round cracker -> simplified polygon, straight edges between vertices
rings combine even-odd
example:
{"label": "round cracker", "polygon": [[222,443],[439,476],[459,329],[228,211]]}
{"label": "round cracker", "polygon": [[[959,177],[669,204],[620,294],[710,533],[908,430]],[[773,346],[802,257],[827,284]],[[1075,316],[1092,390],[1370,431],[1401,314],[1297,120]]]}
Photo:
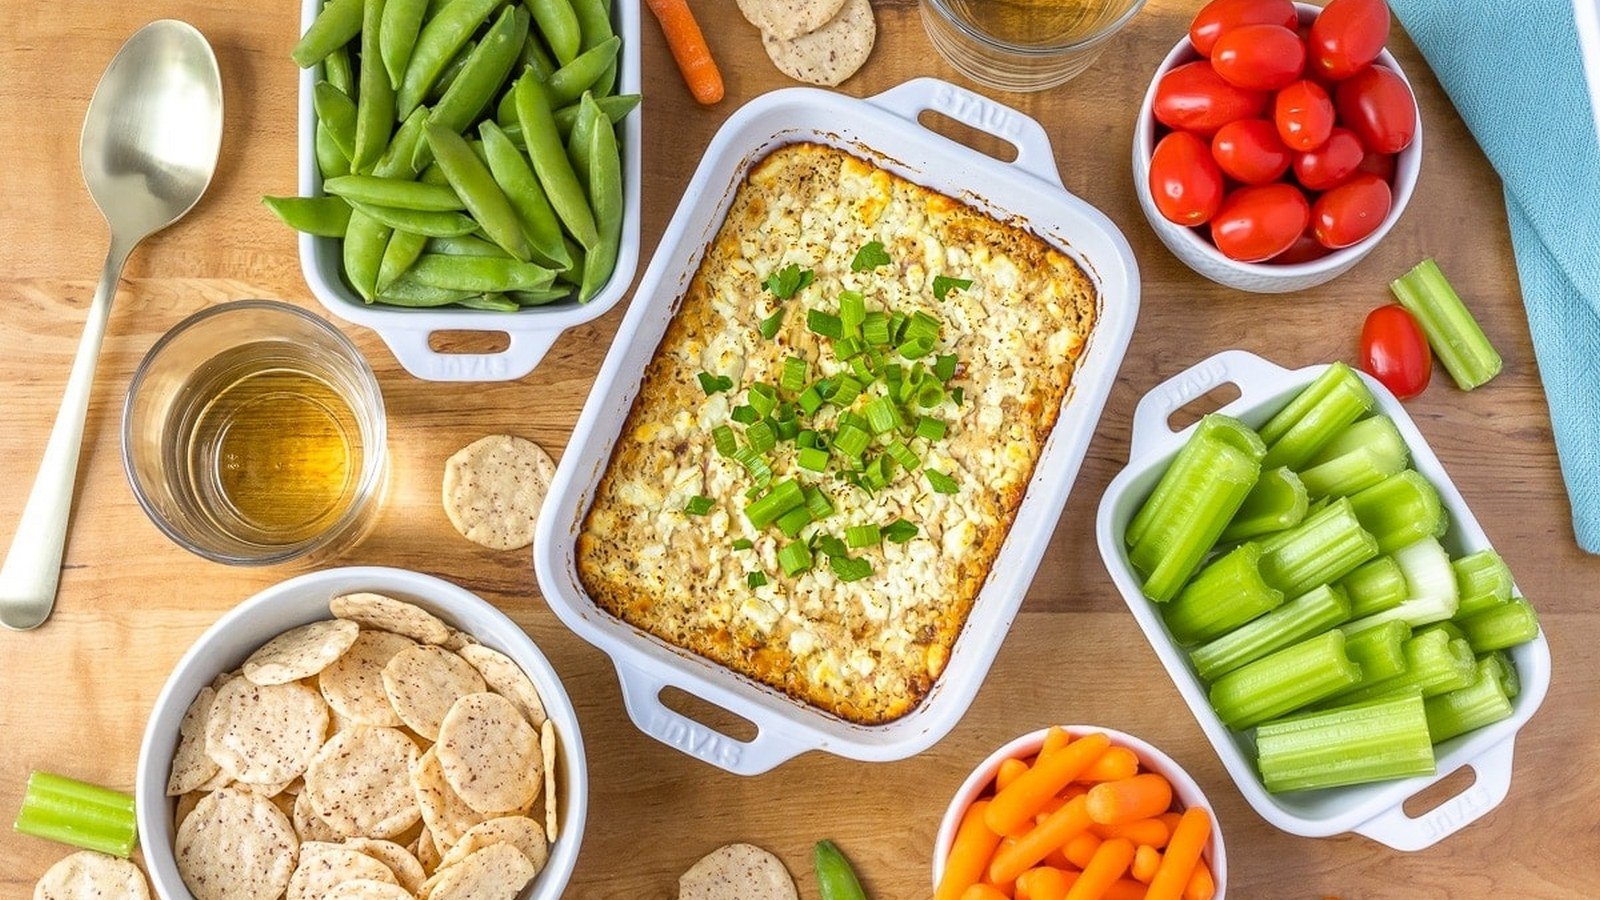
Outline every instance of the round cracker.
{"label": "round cracker", "polygon": [[704,857],[680,877],[679,900],[798,900],[798,894],[792,879],[780,860],[768,851],[750,844],[736,843],[721,847]]}
{"label": "round cracker", "polygon": [[244,677],[257,684],[265,686],[282,684],[311,677],[317,674],[341,656],[356,639],[360,627],[356,623],[341,619],[330,619],[310,623],[283,632],[254,652],[243,664]]}
{"label": "round cracker", "polygon": [[33,895],[34,900],[106,900],[111,897],[120,900],[149,900],[149,890],[144,874],[130,861],[94,851],[86,850],[72,853],[49,868],[36,884]]}
{"label": "round cracker", "polygon": [[396,654],[417,644],[411,638],[388,631],[362,630],[350,648],[337,660],[321,672],[319,679],[320,692],[335,714],[349,723],[379,726],[397,727],[403,724],[390,702],[382,680],[383,669]]}
{"label": "round cracker", "polygon": [[489,818],[475,810],[457,795],[445,777],[434,748],[430,748],[421,757],[411,773],[411,779],[423,819],[432,838],[436,851],[446,850],[460,840],[467,830]]}
{"label": "round cracker", "polygon": [[784,39],[792,39],[819,29],[836,16],[844,4],[844,0],[737,0],[739,9],[746,19],[765,34]]}
{"label": "round cracker", "polygon": [[508,843],[494,843],[469,855],[457,863],[441,870],[428,896],[430,900],[474,900],[488,897],[513,898],[538,874],[538,868],[519,849]]}
{"label": "round cracker", "polygon": [[286,890],[295,866],[298,841],[289,821],[271,801],[231,786],[205,796],[177,830],[174,845],[176,865],[183,880],[196,900],[271,900]]}
{"label": "round cracker", "polygon": [[540,446],[525,439],[508,435],[491,435],[479,439],[461,449],[446,461],[443,478],[443,503],[446,514],[457,531],[472,542],[497,550],[514,550],[532,544],[537,517],[555,470],[555,464]]}
{"label": "round cracker", "polygon": [[337,842],[344,836],[317,814],[308,795],[303,791],[294,798],[291,816],[293,827],[300,841]]}
{"label": "round cracker", "polygon": [[558,834],[558,810],[556,768],[557,761],[556,746],[556,737],[553,722],[546,720],[541,727],[541,745],[543,757],[545,785],[544,798],[547,840],[552,844],[556,841]]}
{"label": "round cracker", "polygon": [[241,677],[229,681],[217,692],[206,727],[206,752],[235,781],[264,785],[289,782],[301,774],[321,746],[329,724],[329,709],[315,690],[298,683],[263,686]]}
{"label": "round cracker", "polygon": [[463,695],[482,692],[486,685],[475,669],[460,656],[436,646],[419,645],[404,650],[394,656],[383,669],[382,678],[385,690],[396,712],[407,727],[429,741],[437,741],[440,724],[452,705]]}
{"label": "round cracker", "polygon": [[387,838],[401,834],[418,820],[420,814],[410,780],[410,772],[419,757],[416,745],[399,729],[359,725],[336,735],[321,748],[306,771],[304,795],[320,818],[343,836]]}
{"label": "round cracker", "polygon": [[424,643],[437,644],[446,642],[451,637],[451,629],[433,614],[413,604],[380,594],[369,592],[359,592],[335,597],[330,601],[330,611],[337,617],[353,621],[366,628],[399,634]]}
{"label": "round cracker", "polygon": [[459,797],[477,811],[488,814],[520,809],[532,804],[542,786],[542,758],[538,733],[510,700],[496,693],[481,692],[463,696],[454,703],[441,724],[435,752],[446,778]]}
{"label": "round cracker", "polygon": [[328,900],[414,900],[413,894],[398,885],[370,879],[356,879],[340,883],[324,896]]}
{"label": "round cracker", "polygon": [[206,753],[205,744],[206,725],[216,693],[210,686],[201,689],[184,714],[179,726],[179,742],[172,762],[166,790],[167,796],[179,796],[199,789],[219,773],[219,765]]}
{"label": "round cracker", "polygon": [[535,866],[536,870],[542,870],[549,859],[549,844],[542,824],[527,816],[506,816],[488,820],[470,828],[439,862],[441,868],[454,865],[473,853],[493,844],[508,843],[518,848]]}
{"label": "round cracker", "polygon": [[489,689],[511,701],[534,728],[541,727],[547,717],[542,701],[531,680],[516,662],[498,651],[480,644],[472,643],[459,648],[458,654],[476,669]]}
{"label": "round cracker", "polygon": [[876,25],[869,0],[847,0],[834,18],[812,32],[788,39],[763,34],[763,44],[771,61],[783,73],[798,81],[825,86],[836,86],[851,77],[868,59],[875,43]]}
{"label": "round cracker", "polygon": [[399,884],[407,890],[413,893],[419,890],[426,876],[423,866],[413,853],[399,844],[388,840],[355,837],[346,840],[342,846],[369,856],[383,864],[390,870]]}
{"label": "round cracker", "polygon": [[302,845],[299,862],[290,880],[285,900],[321,900],[339,884],[356,879],[369,879],[394,884],[399,884],[392,871],[379,860],[355,850],[338,845],[317,843]]}

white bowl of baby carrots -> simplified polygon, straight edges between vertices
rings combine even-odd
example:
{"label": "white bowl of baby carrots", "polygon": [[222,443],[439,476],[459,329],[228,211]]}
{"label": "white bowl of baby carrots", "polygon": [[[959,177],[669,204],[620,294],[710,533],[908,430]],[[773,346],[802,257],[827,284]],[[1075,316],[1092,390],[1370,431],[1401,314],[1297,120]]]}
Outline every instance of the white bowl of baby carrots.
{"label": "white bowl of baby carrots", "polygon": [[934,848],[933,875],[937,900],[1224,900],[1228,870],[1222,836],[1210,804],[1192,778],[1166,754],[1134,736],[1111,729],[1068,725],[1044,729],[1021,736],[1000,748],[975,769],[955,795],[941,823]]}

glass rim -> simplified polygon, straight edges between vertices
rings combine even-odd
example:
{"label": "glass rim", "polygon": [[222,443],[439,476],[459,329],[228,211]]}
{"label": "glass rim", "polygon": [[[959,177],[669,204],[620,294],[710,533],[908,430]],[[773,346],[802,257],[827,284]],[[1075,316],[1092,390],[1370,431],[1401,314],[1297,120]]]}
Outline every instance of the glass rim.
{"label": "glass rim", "polygon": [[[121,423],[120,448],[124,473],[137,503],[152,523],[178,546],[209,561],[238,566],[265,566],[289,562],[329,546],[358,524],[367,507],[377,498],[387,466],[387,408],[374,370],[350,338],[328,321],[299,306],[282,301],[266,299],[240,299],[209,306],[188,315],[162,334],[142,357],[125,392]],[[153,503],[135,470],[132,450],[134,401],[158,355],[182,335],[206,321],[226,314],[251,310],[290,314],[329,336],[355,362],[358,379],[369,389],[375,453],[363,447],[363,465],[352,502],[341,516],[318,535],[263,555],[221,554],[200,545],[178,529]]]}
{"label": "glass rim", "polygon": [[951,9],[947,0],[920,0],[923,6],[931,6],[943,20],[969,38],[992,49],[1023,56],[1040,57],[1088,49],[1102,42],[1115,34],[1146,4],[1147,0],[1132,0],[1127,9],[1115,19],[1088,35],[1065,43],[1046,45],[1021,45],[992,36],[978,29]]}

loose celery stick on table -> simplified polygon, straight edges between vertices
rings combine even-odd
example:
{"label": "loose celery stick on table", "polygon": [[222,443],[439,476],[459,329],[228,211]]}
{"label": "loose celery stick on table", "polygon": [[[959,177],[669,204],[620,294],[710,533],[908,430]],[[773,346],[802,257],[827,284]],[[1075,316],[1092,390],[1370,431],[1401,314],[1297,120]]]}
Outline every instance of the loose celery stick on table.
{"label": "loose celery stick on table", "polygon": [[1387,621],[1398,620],[1417,627],[1452,618],[1457,612],[1459,595],[1454,572],[1447,554],[1436,539],[1428,537],[1394,552],[1393,558],[1402,571],[1408,590],[1408,597],[1397,606],[1360,618],[1342,627],[1346,633],[1353,633]]}
{"label": "loose celery stick on table", "polygon": [[1377,539],[1380,552],[1389,553],[1426,537],[1441,537],[1447,529],[1448,522],[1437,491],[1427,479],[1414,470],[1406,470],[1352,496],[1349,501],[1362,526]]}
{"label": "loose celery stick on table", "polygon": [[1269,586],[1261,577],[1260,568],[1261,550],[1256,544],[1245,544],[1209,564],[1162,612],[1170,632],[1178,643],[1186,645],[1214,639],[1279,606],[1284,600],[1284,593]]}
{"label": "loose celery stick on table", "polygon": [[1505,602],[1512,597],[1513,583],[1511,573],[1501,557],[1494,550],[1483,550],[1455,560],[1451,562],[1456,576],[1460,598],[1456,616],[1464,616],[1474,614]]}
{"label": "loose celery stick on table", "polygon": [[1323,586],[1293,600],[1198,648],[1190,654],[1199,676],[1208,682],[1272,652],[1332,628],[1349,618],[1350,604],[1344,590],[1333,586]]}
{"label": "loose celery stick on table", "polygon": [[1507,649],[1532,640],[1538,633],[1539,627],[1536,613],[1524,598],[1514,597],[1507,602],[1455,620],[1474,652],[1483,653]]}
{"label": "loose celery stick on table", "polygon": [[1299,596],[1316,587],[1336,581],[1379,554],[1378,541],[1362,527],[1348,498],[1340,498],[1319,511],[1311,514],[1295,528],[1262,538],[1261,574],[1265,581],[1288,596]]}
{"label": "loose celery stick on table", "polygon": [[133,797],[119,792],[62,776],[37,771],[30,774],[21,808],[13,827],[19,832],[125,858],[131,854],[137,841]]}
{"label": "loose celery stick on table", "polygon": [[1443,275],[1434,260],[1429,258],[1389,285],[1403,307],[1415,316],[1434,352],[1462,390],[1471,390],[1493,379],[1502,369],[1502,359],[1456,292]]}
{"label": "loose celery stick on table", "polygon": [[1361,666],[1364,681],[1376,681],[1393,677],[1403,673],[1406,668],[1404,645],[1413,635],[1412,629],[1406,623],[1399,620],[1387,622],[1346,636],[1346,652],[1352,661]]}
{"label": "loose celery stick on table", "polygon": [[1257,731],[1258,766],[1266,789],[1274,793],[1350,785],[1431,773],[1437,770],[1425,707],[1421,695],[1415,693],[1379,701],[1336,708],[1263,724]]}
{"label": "loose celery stick on table", "polygon": [[1263,462],[1264,467],[1285,466],[1298,470],[1324,446],[1372,408],[1374,399],[1365,383],[1347,364],[1335,362],[1260,429],[1260,436],[1269,448]]}
{"label": "loose celery stick on table", "polygon": [[1237,729],[1247,728],[1294,711],[1335,695],[1359,683],[1362,677],[1360,668],[1345,653],[1343,632],[1334,629],[1256,660],[1224,676],[1213,684],[1209,695],[1211,704],[1225,724]]}
{"label": "loose celery stick on table", "polygon": [[1475,681],[1469,686],[1425,699],[1425,708],[1432,742],[1438,743],[1490,724],[1511,717],[1513,710],[1499,671],[1494,661],[1486,657],[1477,663]]}
{"label": "loose celery stick on table", "polygon": [[1307,514],[1309,499],[1306,488],[1294,472],[1285,467],[1265,470],[1219,539],[1224,543],[1238,542],[1290,528],[1302,521]]}
{"label": "loose celery stick on table", "polygon": [[1360,618],[1398,606],[1408,596],[1408,587],[1398,563],[1390,556],[1380,556],[1354,569],[1339,582],[1351,600],[1351,618]]}

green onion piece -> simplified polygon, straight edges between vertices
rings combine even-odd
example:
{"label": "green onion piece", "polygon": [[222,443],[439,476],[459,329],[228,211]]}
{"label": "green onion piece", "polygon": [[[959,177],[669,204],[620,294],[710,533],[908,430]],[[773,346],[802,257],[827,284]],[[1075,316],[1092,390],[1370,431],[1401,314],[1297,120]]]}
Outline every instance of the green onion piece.
{"label": "green onion piece", "polygon": [[917,405],[923,408],[932,408],[942,403],[945,395],[944,387],[936,381],[931,379],[924,379],[917,389],[915,397]]}
{"label": "green onion piece", "polygon": [[766,421],[760,421],[750,425],[746,430],[745,435],[751,449],[758,453],[767,453],[775,448],[777,441],[775,432],[772,426]]}
{"label": "green onion piece", "polygon": [[1425,699],[1424,703],[1431,739],[1436,744],[1476,729],[1510,717],[1514,712],[1496,664],[1492,659],[1486,658],[1478,662],[1476,680],[1470,686]]}
{"label": "green onion piece", "polygon": [[700,495],[694,495],[687,503],[685,507],[685,512],[690,515],[697,516],[703,516],[709,513],[715,506],[715,501],[711,498]]}
{"label": "green onion piece", "polygon": [[927,356],[933,349],[933,341],[922,339],[914,339],[902,342],[897,348],[897,354],[906,359],[917,359]]}
{"label": "green onion piece", "polygon": [[850,360],[859,356],[865,348],[862,342],[857,338],[847,335],[835,341],[833,347],[835,356],[842,360]]}
{"label": "green onion piece", "polygon": [[931,344],[939,339],[942,328],[940,320],[922,311],[918,310],[912,314],[905,324],[904,334],[900,336],[900,341],[925,341]]}
{"label": "green onion piece", "polygon": [[845,540],[848,547],[853,548],[859,548],[878,545],[882,540],[882,533],[880,527],[875,524],[848,526],[845,533]]}
{"label": "green onion piece", "polygon": [[759,480],[744,491],[744,495],[747,500],[754,500],[764,491],[771,478],[770,471],[764,481]]}
{"label": "green onion piece", "polygon": [[1309,505],[1307,491],[1300,478],[1285,466],[1264,471],[1219,539],[1226,543],[1243,541],[1291,528],[1305,519]]}
{"label": "green onion piece", "polygon": [[1368,387],[1355,372],[1342,362],[1336,362],[1262,427],[1260,434],[1269,447],[1263,467],[1284,466],[1299,469],[1326,444],[1371,409],[1375,402]]}
{"label": "green onion piece", "polygon": [[908,318],[904,312],[895,311],[890,315],[888,323],[889,339],[886,343],[897,344],[901,341]]}
{"label": "green onion piece", "polygon": [[1426,698],[1471,685],[1476,674],[1475,658],[1467,641],[1453,638],[1444,630],[1420,631],[1403,645],[1406,667],[1401,674],[1383,679],[1363,679],[1356,687],[1339,694],[1334,702],[1339,705],[1418,692]]}
{"label": "green onion piece", "polygon": [[33,836],[125,858],[131,854],[138,840],[133,796],[51,773],[36,771],[29,776],[20,810],[14,824],[15,831]]}
{"label": "green onion piece", "polygon": [[778,400],[777,392],[772,386],[761,382],[751,384],[747,391],[747,403],[757,412],[758,416],[763,418],[771,414],[776,407]]}
{"label": "green onion piece", "polygon": [[797,405],[807,416],[815,414],[824,402],[816,386],[812,385],[800,393],[796,400]]}
{"label": "green onion piece", "polygon": [[942,382],[947,382],[953,378],[959,362],[958,356],[952,354],[938,356],[932,369],[933,375]]}
{"label": "green onion piece", "polygon": [[1479,657],[1480,662],[1486,661],[1493,664],[1501,680],[1508,698],[1515,699],[1520,691],[1520,681],[1517,671],[1508,654],[1504,651],[1496,651]]}
{"label": "green onion piece", "polygon": [[947,431],[947,422],[927,416],[922,416],[918,420],[914,433],[916,437],[923,438],[933,441],[943,440]]}
{"label": "green onion piece", "polygon": [[1289,596],[1298,596],[1318,586],[1336,581],[1379,553],[1379,543],[1362,526],[1352,509],[1350,498],[1340,498],[1323,509],[1310,515],[1297,527],[1262,539],[1261,573],[1266,582]]}
{"label": "green onion piece", "polygon": [[1502,368],[1501,358],[1456,292],[1443,275],[1432,258],[1424,261],[1389,286],[1402,306],[1414,316],[1440,360],[1461,389],[1470,391],[1494,378]]}
{"label": "green onion piece", "polygon": [[1264,443],[1242,421],[1215,414],[1204,417],[1184,444],[1128,526],[1125,536],[1131,562],[1142,572],[1149,574],[1174,548],[1183,550],[1183,561],[1193,560],[1187,571],[1174,571],[1160,601],[1170,599],[1215,543],[1259,477],[1259,461],[1266,451]]}
{"label": "green onion piece", "polygon": [[867,431],[853,425],[844,425],[839,430],[832,443],[835,452],[848,458],[859,459],[871,441],[871,434]]}
{"label": "green onion piece", "polygon": [[839,316],[846,335],[858,335],[865,319],[866,313],[864,295],[857,291],[848,290],[841,292],[839,298],[840,309]]}
{"label": "green onion piece", "polygon": [[960,485],[956,479],[940,471],[931,468],[923,470],[931,488],[937,493],[948,494],[954,494],[959,491]]}
{"label": "green onion piece", "polygon": [[1342,590],[1331,586],[1323,586],[1295,599],[1192,651],[1190,655],[1199,676],[1209,682],[1265,655],[1326,631],[1344,621],[1349,615],[1349,600]]}
{"label": "green onion piece", "polygon": [[763,528],[773,523],[780,516],[792,509],[803,505],[804,497],[801,486],[792,480],[785,480],[775,485],[762,497],[746,506],[745,515],[756,528]]}
{"label": "green onion piece", "polygon": [[899,363],[887,363],[882,370],[882,375],[891,392],[898,390],[905,378],[905,368]]}
{"label": "green onion piece", "polygon": [[762,415],[755,407],[748,405],[741,405],[733,408],[729,416],[731,420],[739,424],[750,425],[761,420]]}
{"label": "green onion piece", "polygon": [[959,386],[953,389],[951,393],[951,400],[958,406],[964,405],[964,388]]}
{"label": "green onion piece", "polygon": [[1446,526],[1442,504],[1435,488],[1416,470],[1406,470],[1350,497],[1349,502],[1360,524],[1376,538],[1380,552],[1389,553],[1424,538],[1443,534]]}
{"label": "green onion piece", "polygon": [[801,430],[799,421],[792,417],[772,420],[778,441],[794,441]]}
{"label": "green onion piece", "polygon": [[756,482],[756,487],[763,489],[770,483],[773,473],[770,465],[762,455],[749,446],[745,446],[737,449],[730,458],[741,464]]}
{"label": "green onion piece", "polygon": [[897,519],[883,527],[883,535],[885,539],[893,543],[901,544],[906,543],[915,538],[919,531],[918,526],[903,519]]}
{"label": "green onion piece", "polygon": [[746,579],[747,585],[750,589],[755,589],[766,585],[768,582],[765,574],[759,571],[752,571],[747,573]]}
{"label": "green onion piece", "polygon": [[815,472],[821,472],[825,470],[830,457],[827,451],[812,447],[801,447],[796,454],[796,464],[801,468]]}
{"label": "green onion piece", "polygon": [[1412,629],[1402,621],[1387,622],[1346,636],[1346,651],[1351,660],[1361,666],[1364,680],[1376,681],[1393,677],[1405,672],[1406,664],[1403,647],[1412,638]]}
{"label": "green onion piece", "polygon": [[1266,789],[1275,793],[1350,785],[1431,773],[1437,768],[1422,697],[1415,694],[1313,713],[1262,725],[1256,735],[1258,766]]}
{"label": "green onion piece", "polygon": [[870,361],[865,355],[856,355],[850,362],[851,371],[856,378],[864,383],[869,383],[875,380],[876,376]]}
{"label": "green onion piece", "polygon": [[1398,620],[1417,627],[1448,619],[1456,614],[1459,603],[1458,589],[1448,556],[1436,539],[1427,538],[1394,552],[1393,558],[1401,570],[1407,589],[1407,598],[1398,605],[1358,619],[1342,627],[1348,633],[1354,633],[1385,621]]}
{"label": "green onion piece", "polygon": [[1348,427],[1313,457],[1299,473],[1310,497],[1317,499],[1326,496],[1349,496],[1404,470],[1409,460],[1409,452],[1397,428],[1388,417],[1380,415],[1361,420]]}
{"label": "green onion piece", "polygon": [[852,271],[859,273],[891,263],[891,259],[881,241],[871,241],[860,248],[852,259],[851,266]]}
{"label": "green onion piece", "polygon": [[798,447],[803,448],[816,448],[821,449],[825,448],[825,444],[820,433],[814,430],[808,429],[804,429],[797,434],[795,441]]}
{"label": "green onion piece", "polygon": [[861,326],[861,334],[864,341],[870,345],[881,346],[890,343],[889,324],[889,319],[887,315],[881,312],[874,311],[866,313]]}
{"label": "green onion piece", "polygon": [[777,556],[778,563],[786,575],[793,576],[810,569],[813,563],[812,555],[810,549],[804,542],[794,541],[779,549]]}
{"label": "green onion piece", "polygon": [[895,405],[887,397],[878,397],[867,404],[863,410],[870,428],[874,434],[881,434],[896,429],[900,422],[900,415]]}
{"label": "green onion piece", "polygon": [[731,457],[737,450],[737,438],[730,426],[720,425],[712,429],[712,435],[717,452],[724,457]]}
{"label": "green onion piece", "polygon": [[1208,564],[1161,612],[1173,639],[1182,645],[1190,645],[1216,639],[1280,605],[1284,599],[1284,593],[1271,587],[1263,580],[1260,572],[1261,550],[1256,544],[1245,544]]}
{"label": "green onion piece", "polygon": [[734,539],[731,545],[732,549],[736,551],[748,550],[753,549],[753,541],[744,538]]}
{"label": "green onion piece", "polygon": [[949,277],[942,275],[936,275],[933,280],[932,287],[934,296],[941,301],[945,300],[949,292],[953,289],[965,290],[973,284],[972,280]]}
{"label": "green onion piece", "polygon": [[877,490],[887,487],[892,479],[894,460],[886,453],[874,458],[871,462],[867,464],[863,472],[863,477],[872,489]]}
{"label": "green onion piece", "polygon": [[896,439],[885,448],[885,452],[904,468],[910,472],[920,467],[920,460],[914,451],[902,441]]}
{"label": "green onion piece", "polygon": [[1515,597],[1504,603],[1456,620],[1474,651],[1480,653],[1506,649],[1530,641],[1537,636],[1539,628],[1537,616],[1530,604],[1523,598]]}
{"label": "green onion piece", "polygon": [[1452,565],[1457,580],[1459,600],[1456,616],[1461,617],[1474,614],[1506,602],[1512,595],[1513,585],[1511,573],[1501,557],[1492,550],[1484,550],[1453,561]]}
{"label": "green onion piece", "polygon": [[873,572],[873,567],[869,560],[861,558],[853,558],[845,556],[829,555],[829,566],[841,582],[854,582],[870,576]]}
{"label": "green onion piece", "polygon": [[803,506],[799,506],[779,516],[775,523],[780,532],[787,538],[795,538],[804,527],[812,522],[813,518],[809,510]]}
{"label": "green onion piece", "polygon": [[1353,570],[1339,583],[1351,597],[1351,617],[1360,618],[1394,608],[1407,598],[1408,586],[1398,563],[1391,556],[1380,556]]}
{"label": "green onion piece", "polygon": [[844,407],[849,406],[862,392],[864,385],[856,379],[850,376],[841,376],[834,382],[834,390],[828,401],[837,406]]}
{"label": "green onion piece", "polygon": [[765,340],[773,340],[781,329],[785,315],[785,310],[781,307],[771,315],[763,319],[758,326],[760,333]]}
{"label": "green onion piece", "polygon": [[836,426],[841,430],[847,426],[854,427],[863,430],[870,430],[867,421],[863,416],[848,410],[842,410],[836,418]]}
{"label": "green onion piece", "polygon": [[763,283],[764,287],[780,299],[787,300],[814,281],[814,273],[808,269],[802,269],[796,264],[792,263],[770,274]]}
{"label": "green onion piece", "polygon": [[1344,651],[1344,633],[1334,629],[1256,660],[1220,678],[1210,687],[1210,702],[1222,720],[1232,728],[1244,729],[1281,716],[1346,690],[1361,680],[1361,669],[1350,661]]}
{"label": "green onion piece", "polygon": [[819,534],[814,537],[813,543],[817,550],[829,556],[848,556],[848,549],[844,542],[836,536],[827,534]]}
{"label": "green onion piece", "polygon": [[731,377],[723,375],[714,376],[706,372],[701,372],[696,376],[705,394],[709,395],[730,390],[734,387]]}
{"label": "green onion piece", "polygon": [[808,365],[805,359],[800,357],[789,357],[785,362],[780,375],[779,384],[780,389],[790,393],[798,393],[804,389],[808,371]]}
{"label": "green onion piece", "polygon": [[837,340],[843,336],[843,325],[838,316],[815,309],[807,310],[807,327],[811,332],[826,338]]}
{"label": "green onion piece", "polygon": [[835,509],[827,494],[817,488],[809,487],[804,490],[806,507],[816,521],[824,520],[834,514]]}

